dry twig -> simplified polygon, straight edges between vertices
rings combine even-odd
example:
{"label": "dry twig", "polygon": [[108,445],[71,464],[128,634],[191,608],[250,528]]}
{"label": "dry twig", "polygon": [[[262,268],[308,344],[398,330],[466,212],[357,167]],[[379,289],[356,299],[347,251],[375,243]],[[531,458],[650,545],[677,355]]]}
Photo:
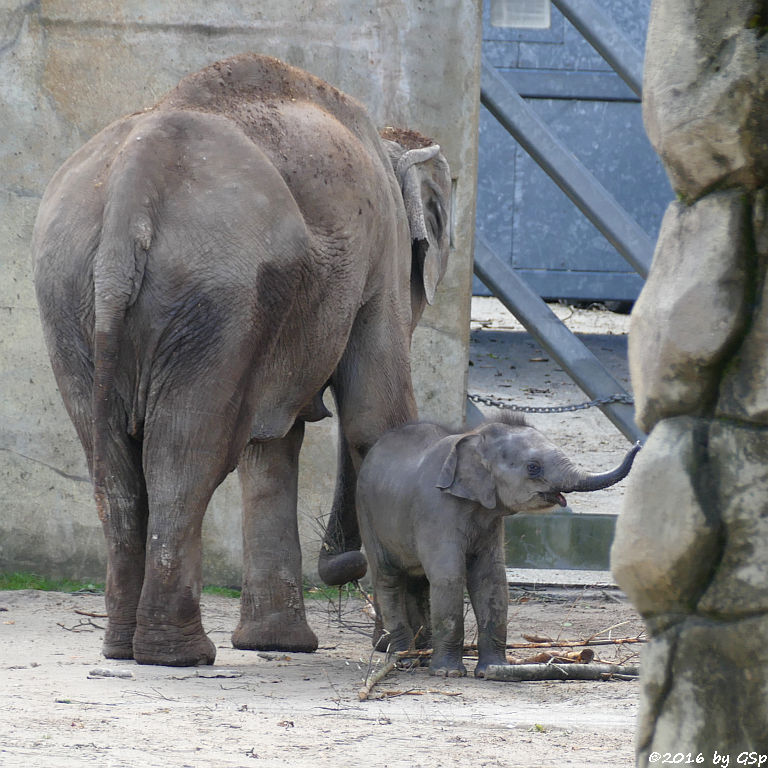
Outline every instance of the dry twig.
{"label": "dry twig", "polygon": [[76,614],[88,617],[95,618],[108,618],[108,614],[104,613],[99,613],[89,612],[78,609],[73,609]]}
{"label": "dry twig", "polygon": [[411,695],[418,696],[428,694],[442,695],[452,697],[461,696],[463,692],[457,691],[442,691],[434,689],[411,689],[406,691],[395,690],[385,691],[381,693],[379,698],[391,698],[406,695]]}
{"label": "dry twig", "polygon": [[104,630],[104,627],[96,624],[90,619],[82,620],[77,624],[71,627],[68,627],[57,621],[58,626],[67,631],[74,632],[89,632],[94,630],[92,629]]}

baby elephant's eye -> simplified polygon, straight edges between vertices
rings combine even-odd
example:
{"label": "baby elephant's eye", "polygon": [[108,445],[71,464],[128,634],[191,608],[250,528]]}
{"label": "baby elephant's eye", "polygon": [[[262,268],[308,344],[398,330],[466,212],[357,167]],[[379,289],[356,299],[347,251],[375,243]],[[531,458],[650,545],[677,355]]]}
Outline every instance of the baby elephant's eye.
{"label": "baby elephant's eye", "polygon": [[530,477],[536,477],[540,475],[542,470],[540,465],[536,462],[529,462],[526,468],[528,473]]}

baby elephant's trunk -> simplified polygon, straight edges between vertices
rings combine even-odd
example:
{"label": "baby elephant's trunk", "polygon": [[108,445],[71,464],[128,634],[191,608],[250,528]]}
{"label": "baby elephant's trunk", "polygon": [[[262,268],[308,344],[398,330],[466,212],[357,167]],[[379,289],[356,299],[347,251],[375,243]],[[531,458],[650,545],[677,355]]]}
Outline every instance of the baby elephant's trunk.
{"label": "baby elephant's trunk", "polygon": [[613,485],[623,479],[628,474],[637,453],[641,449],[641,445],[638,441],[628,452],[621,464],[613,470],[603,473],[592,473],[576,470],[568,486],[560,489],[563,493],[572,492],[586,492],[600,490]]}

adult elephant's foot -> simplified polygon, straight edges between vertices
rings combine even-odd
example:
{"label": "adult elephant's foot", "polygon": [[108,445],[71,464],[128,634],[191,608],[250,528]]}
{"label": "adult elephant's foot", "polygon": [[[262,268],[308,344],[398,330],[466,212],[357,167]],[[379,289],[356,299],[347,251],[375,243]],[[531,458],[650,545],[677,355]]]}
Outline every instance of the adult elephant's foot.
{"label": "adult elephant's foot", "polygon": [[246,650],[273,650],[291,652],[314,652],[318,646],[318,639],[305,620],[299,617],[286,618],[279,615],[263,620],[241,620],[232,637],[232,643],[235,648]]}
{"label": "adult elephant's foot", "polygon": [[202,625],[183,628],[173,626],[159,627],[155,626],[150,630],[137,627],[133,643],[133,657],[138,664],[170,666],[192,666],[213,664],[216,656],[215,646],[202,630]]}
{"label": "adult elephant's foot", "polygon": [[117,626],[110,620],[106,631],[102,646],[102,653],[106,658],[113,659],[133,659],[134,655],[133,648],[133,642],[135,631],[135,623],[128,626]]}

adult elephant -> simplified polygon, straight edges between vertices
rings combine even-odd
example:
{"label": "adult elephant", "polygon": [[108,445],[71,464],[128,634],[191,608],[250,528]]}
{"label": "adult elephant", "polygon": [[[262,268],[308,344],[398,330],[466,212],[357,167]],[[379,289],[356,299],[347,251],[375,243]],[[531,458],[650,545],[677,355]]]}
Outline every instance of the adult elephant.
{"label": "adult elephant", "polygon": [[[236,466],[243,490],[244,580],[240,622],[232,639],[237,647],[315,650],[318,641],[306,622],[301,587],[301,559],[296,518],[297,464],[305,422],[328,416],[321,395],[330,384],[336,398],[343,437],[340,488],[348,487],[366,451],[384,431],[416,417],[409,362],[410,337],[426,301],[430,301],[446,267],[450,174],[439,148],[413,133],[392,131],[382,140],[362,105],[313,76],[266,56],[242,55],[212,65],[184,79],[153,108],[115,121],[74,154],[53,177],[42,200],[33,237],[36,290],[51,362],[64,402],[86,453],[108,549],[106,600],[109,619],[103,647],[104,656],[150,664],[187,665],[213,663],[216,650],[203,631],[200,614],[202,519],[212,492]],[[347,531],[353,549],[359,542],[344,490],[338,492],[332,528]]]}

